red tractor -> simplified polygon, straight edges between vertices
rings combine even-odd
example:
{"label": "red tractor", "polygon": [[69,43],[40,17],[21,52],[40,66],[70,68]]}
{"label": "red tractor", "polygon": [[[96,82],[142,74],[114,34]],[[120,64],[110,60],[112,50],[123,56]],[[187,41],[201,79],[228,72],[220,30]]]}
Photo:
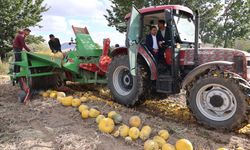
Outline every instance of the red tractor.
{"label": "red tractor", "polygon": [[[186,91],[186,96],[187,104],[198,122],[212,128],[229,130],[238,129],[248,122],[247,113],[249,113],[250,75],[250,54],[241,50],[218,48],[200,48],[199,31],[199,18],[198,11],[194,14],[189,8],[178,5],[166,5],[162,6],[156,6],[145,8],[138,10],[133,7],[132,12],[125,17],[128,26],[127,30],[126,47],[120,47],[111,52],[112,60],[108,72],[108,86],[115,101],[121,104],[131,107],[143,103],[147,96],[155,93],[178,94],[182,89]],[[166,42],[164,50],[164,63],[157,63],[145,44],[145,36],[148,31],[148,27],[157,24],[158,20],[165,20],[166,24]]]}

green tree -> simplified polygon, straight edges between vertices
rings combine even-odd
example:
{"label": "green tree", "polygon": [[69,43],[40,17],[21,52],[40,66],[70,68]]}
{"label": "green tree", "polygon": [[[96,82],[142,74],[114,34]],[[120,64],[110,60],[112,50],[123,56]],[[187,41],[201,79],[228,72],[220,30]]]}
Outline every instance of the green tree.
{"label": "green tree", "polygon": [[29,35],[26,40],[27,44],[39,44],[43,42],[45,42],[45,41],[42,36],[39,36]]}
{"label": "green tree", "polygon": [[198,1],[194,0],[147,0],[149,1],[141,0],[134,0],[130,1],[118,0],[110,0],[112,3],[111,9],[107,9],[107,13],[109,13],[104,17],[106,18],[108,22],[108,26],[112,26],[116,27],[117,30],[121,32],[126,32],[126,28],[125,27],[121,27],[120,28],[119,23],[124,22],[124,16],[131,11],[131,7],[133,3],[137,8],[147,7],[153,5],[167,5],[178,4],[186,6],[193,10],[199,9],[200,15],[201,16],[200,29],[201,36],[203,41],[207,43],[212,41],[213,39],[214,32],[213,32],[215,27],[216,29],[217,21],[214,16],[217,16],[219,13],[220,8],[221,10],[222,4],[217,0],[209,0],[205,1],[201,0]]}
{"label": "green tree", "polygon": [[126,27],[120,27],[118,23],[124,22],[124,16],[131,11],[132,4],[136,4],[137,8],[147,7],[152,5],[175,4],[183,5],[188,7],[193,11],[198,9],[200,13],[200,30],[201,40],[205,43],[210,43],[216,46],[222,46],[226,47],[231,46],[232,48],[235,39],[240,38],[244,38],[249,35],[250,29],[249,24],[250,24],[249,20],[250,8],[250,0],[227,0],[223,1],[217,0],[160,0],[147,0],[149,1],[141,0],[133,0],[129,1],[119,0],[110,0],[112,3],[111,9],[107,9],[107,15],[104,15],[108,22],[108,26],[114,26],[118,31],[122,32],[126,32]]}
{"label": "green tree", "polygon": [[33,52],[37,52],[40,51],[38,52],[43,51],[51,51],[47,43],[43,42],[38,42],[40,43],[33,43],[28,46],[32,49]]}
{"label": "green tree", "polygon": [[119,24],[124,22],[124,18],[126,14],[128,14],[131,10],[131,8],[132,4],[136,4],[134,5],[138,7],[136,8],[140,8],[145,6],[149,6],[149,2],[145,2],[144,0],[133,0],[129,1],[119,0],[109,0],[111,1],[113,5],[111,5],[111,9],[107,9],[107,11],[108,15],[104,15],[108,22],[108,26],[116,27],[116,31],[117,30],[122,33],[126,31],[126,27],[122,26],[119,26]]}
{"label": "green tree", "polygon": [[234,44],[234,48],[237,49],[244,50],[250,52],[250,40],[242,39],[236,39]]}
{"label": "green tree", "polygon": [[188,7],[192,10],[198,10],[200,14],[200,34],[202,42],[207,43],[214,43],[214,39],[215,37],[218,24],[218,22],[216,16],[218,16],[222,7],[223,7],[222,3],[218,0],[206,0],[208,1],[200,0],[185,0],[187,1],[183,4]]}
{"label": "green tree", "polygon": [[250,30],[250,21],[249,23],[250,17],[250,0],[225,0],[224,3],[224,7],[221,15],[219,16],[218,21],[219,23],[217,28],[215,42],[214,44],[217,46],[229,47],[233,47],[234,45],[235,40],[241,38],[248,38]]}
{"label": "green tree", "polygon": [[[48,10],[47,6],[43,4],[43,0],[0,0],[0,53],[0,58],[4,58],[5,54],[11,50],[12,48],[12,42],[18,30],[22,29],[26,27],[38,26],[38,24],[42,19],[42,13]],[[43,38],[39,37],[35,37],[33,36],[29,38],[29,43],[32,43],[32,39],[36,42],[37,42]]]}

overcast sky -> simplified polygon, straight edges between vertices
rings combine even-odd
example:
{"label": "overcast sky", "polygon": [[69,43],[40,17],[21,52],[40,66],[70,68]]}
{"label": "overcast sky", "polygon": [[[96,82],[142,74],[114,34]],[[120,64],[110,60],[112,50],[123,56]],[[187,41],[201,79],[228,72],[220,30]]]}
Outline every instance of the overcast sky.
{"label": "overcast sky", "polygon": [[32,34],[38,35],[42,35],[47,42],[49,39],[49,34],[53,34],[60,39],[61,43],[68,42],[70,41],[71,37],[75,38],[72,28],[72,25],[79,27],[83,27],[87,26],[88,29],[94,41],[99,44],[102,45],[103,38],[111,38],[111,45],[115,45],[117,43],[124,46],[125,35],[120,33],[113,28],[107,26],[107,22],[108,23],[103,15],[106,14],[106,9],[110,7],[111,3],[107,0],[45,0],[44,2],[50,9],[43,14],[43,20],[38,24],[44,27],[40,28],[32,28]]}

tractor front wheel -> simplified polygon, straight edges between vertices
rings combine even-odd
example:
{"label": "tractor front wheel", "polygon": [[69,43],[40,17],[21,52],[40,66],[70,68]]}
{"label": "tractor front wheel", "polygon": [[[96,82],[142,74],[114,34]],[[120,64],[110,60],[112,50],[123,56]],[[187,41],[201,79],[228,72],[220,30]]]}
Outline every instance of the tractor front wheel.
{"label": "tractor front wheel", "polygon": [[209,127],[220,129],[225,129],[229,130],[241,128],[243,124],[246,120],[246,98],[239,86],[235,80],[230,78],[226,79],[222,77],[215,77],[202,77],[194,83],[192,87],[189,91],[188,102],[190,108],[197,120],[199,122]]}
{"label": "tractor front wheel", "polygon": [[143,99],[141,96],[142,96],[143,92],[143,77],[141,74],[140,68],[138,65],[137,70],[137,75],[133,77],[130,73],[129,66],[129,59],[128,55],[119,55],[121,56],[114,57],[109,67],[108,75],[108,86],[115,101],[116,101],[121,104],[128,106],[133,106],[140,103]]}

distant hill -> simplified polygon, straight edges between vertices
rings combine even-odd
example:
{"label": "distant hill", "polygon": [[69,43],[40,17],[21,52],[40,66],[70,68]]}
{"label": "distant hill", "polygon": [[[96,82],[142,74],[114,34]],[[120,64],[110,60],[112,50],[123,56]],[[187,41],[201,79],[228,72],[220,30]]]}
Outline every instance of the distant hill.
{"label": "distant hill", "polygon": [[69,51],[70,49],[74,49],[76,45],[77,44],[73,44],[69,45],[69,43],[63,43],[62,45],[61,43],[61,48],[63,52]]}

